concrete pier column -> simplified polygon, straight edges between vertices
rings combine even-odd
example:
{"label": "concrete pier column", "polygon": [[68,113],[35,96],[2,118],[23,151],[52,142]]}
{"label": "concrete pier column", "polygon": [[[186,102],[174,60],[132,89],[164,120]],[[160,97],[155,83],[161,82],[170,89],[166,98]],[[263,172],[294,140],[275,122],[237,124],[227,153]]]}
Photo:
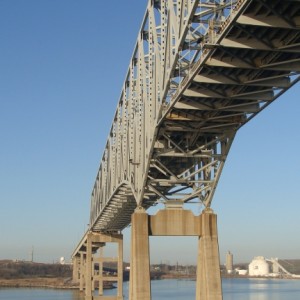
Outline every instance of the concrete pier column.
{"label": "concrete pier column", "polygon": [[92,300],[92,290],[93,270],[92,251],[92,234],[88,234],[87,239],[86,258],[86,263],[85,290],[85,300]]}
{"label": "concrete pier column", "polygon": [[99,280],[100,278],[98,285],[98,290],[99,296],[102,296],[103,294],[103,256],[104,256],[103,254],[104,250],[103,252],[103,247],[100,247],[99,252]]}
{"label": "concrete pier column", "polygon": [[76,256],[75,255],[72,259],[72,280],[74,283],[78,283],[79,281],[79,262],[80,258]]}
{"label": "concrete pier column", "polygon": [[121,236],[118,240],[118,261],[117,266],[118,272],[117,270],[118,276],[117,274],[118,278],[117,285],[118,283],[117,299],[119,300],[123,300],[123,236]]}
{"label": "concrete pier column", "polygon": [[[109,234],[105,233],[93,232],[92,231],[87,234],[86,240],[84,244],[86,249],[85,254],[86,258],[85,269],[85,300],[106,299],[119,300],[123,300],[123,236],[118,233],[113,233]],[[118,287],[117,292],[115,296],[103,296],[103,281],[114,282],[118,282]],[[117,257],[110,257],[104,256],[103,247],[108,243],[117,243],[118,249]],[[115,274],[110,275],[106,276],[103,275],[103,262],[107,263],[111,262],[117,264],[117,275]],[[95,273],[95,265],[98,265],[99,271]]]}
{"label": "concrete pier column", "polygon": [[85,254],[84,252],[80,252],[80,258],[79,275],[80,275],[79,282],[80,285],[79,286],[80,291],[83,291],[84,287],[85,270]]}
{"label": "concrete pier column", "polygon": [[151,300],[150,270],[149,243],[148,215],[145,210],[141,208],[137,208],[132,215],[131,219],[132,223],[131,232],[131,253],[130,276],[130,283],[129,300]]}
{"label": "concrete pier column", "polygon": [[218,243],[217,222],[217,217],[211,209],[205,209],[201,215],[201,220],[202,234],[199,238],[198,250],[197,273],[196,296],[196,300],[222,300],[222,294],[221,277],[220,270],[219,247]]}

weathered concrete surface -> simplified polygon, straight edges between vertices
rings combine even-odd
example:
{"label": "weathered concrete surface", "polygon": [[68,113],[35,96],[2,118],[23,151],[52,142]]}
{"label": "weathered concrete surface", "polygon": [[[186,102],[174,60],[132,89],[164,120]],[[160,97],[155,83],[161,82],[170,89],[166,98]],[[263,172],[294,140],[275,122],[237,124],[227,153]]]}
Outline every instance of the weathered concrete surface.
{"label": "weathered concrete surface", "polygon": [[[80,289],[81,291],[85,290],[85,300],[108,299],[108,297],[103,295],[103,282],[106,281],[117,282],[118,286],[116,297],[110,297],[109,299],[123,300],[123,236],[120,234],[107,234],[96,232],[89,232],[86,236],[86,240],[84,244],[85,251],[80,252],[80,263],[79,267],[80,279]],[[118,269],[117,276],[104,277],[102,272],[103,268],[103,261],[108,262],[117,262]],[[103,248],[107,243],[118,243],[118,250],[117,257],[103,257]],[[98,295],[95,295],[95,290],[96,282],[99,286]],[[99,264],[99,271],[95,273],[95,264]]]}
{"label": "weathered concrete surface", "polygon": [[157,214],[149,217],[149,235],[156,236],[201,236],[201,218],[198,216],[194,216],[191,210],[175,209],[165,209],[157,212]]}
{"label": "weathered concrete surface", "polygon": [[129,300],[151,300],[150,270],[149,243],[148,215],[144,209],[136,209],[132,215],[131,240],[131,260],[130,279],[130,283]]}
{"label": "weathered concrete surface", "polygon": [[194,216],[190,210],[176,209],[170,209],[160,210],[155,216],[148,216],[144,209],[137,209],[132,216],[131,256],[130,285],[130,300],[151,300],[150,274],[149,235],[158,236],[199,236],[197,264],[196,300],[222,300],[222,291],[220,269],[218,238],[217,227],[217,217],[211,209],[205,209],[200,216]]}
{"label": "weathered concrete surface", "polygon": [[222,295],[221,276],[220,271],[219,248],[218,244],[217,223],[217,216],[210,209],[206,209],[201,215],[201,224],[202,232],[201,237],[199,237],[198,251],[197,272],[196,296],[196,300],[222,300]]}
{"label": "weathered concrete surface", "polygon": [[85,261],[86,257],[85,253],[81,252],[80,253],[80,264],[79,268],[80,276],[79,282],[80,280],[80,291],[83,291],[84,287],[85,277]]}

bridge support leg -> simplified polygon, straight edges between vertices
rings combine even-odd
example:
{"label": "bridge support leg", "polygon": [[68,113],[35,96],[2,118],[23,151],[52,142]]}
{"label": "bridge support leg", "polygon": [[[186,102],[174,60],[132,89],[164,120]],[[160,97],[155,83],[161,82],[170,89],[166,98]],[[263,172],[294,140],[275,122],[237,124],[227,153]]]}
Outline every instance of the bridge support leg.
{"label": "bridge support leg", "polygon": [[83,291],[84,287],[85,275],[85,254],[84,252],[80,252],[80,263],[79,272],[80,276],[79,281],[80,286],[79,287],[80,291]]}
{"label": "bridge support leg", "polygon": [[[107,299],[107,296],[103,296],[103,282],[106,281],[113,282],[117,282],[118,286],[117,289],[117,293],[115,297],[111,296],[110,295],[109,299],[119,300],[123,300],[123,236],[120,234],[108,234],[96,232],[91,232],[87,234],[86,247],[86,261],[85,300],[103,299]],[[103,257],[103,249],[106,243],[117,243],[118,249],[117,257]],[[113,262],[117,264],[117,275],[103,276],[103,262]],[[99,273],[95,271],[95,265],[99,265]],[[98,288],[98,295],[94,290]]]}
{"label": "bridge support leg", "polygon": [[80,258],[76,256],[74,258],[73,256],[72,263],[72,280],[74,283],[78,283],[79,281],[79,268]]}
{"label": "bridge support leg", "polygon": [[103,248],[105,247],[100,247],[99,252],[99,276],[101,276],[99,281],[99,285],[98,290],[99,296],[102,296],[103,294],[103,278],[102,273],[103,275],[103,261],[104,253]]}
{"label": "bridge support leg", "polygon": [[86,272],[85,291],[85,300],[92,300],[93,298],[92,294],[93,296],[92,284],[94,272],[93,264],[92,249],[92,245],[93,241],[92,238],[92,234],[88,234],[87,238],[86,257]]}
{"label": "bridge support leg", "polygon": [[199,238],[198,252],[197,273],[196,300],[222,300],[222,291],[220,270],[219,247],[218,243],[217,222],[217,217],[211,209],[205,209],[201,215],[201,220],[202,234]]}
{"label": "bridge support leg", "polygon": [[131,240],[131,253],[130,276],[130,283],[129,300],[151,300],[150,270],[149,243],[148,216],[145,210],[138,207],[132,215]]}
{"label": "bridge support leg", "polygon": [[118,257],[117,266],[118,270],[117,273],[118,278],[117,285],[118,283],[117,299],[119,300],[123,300],[123,235],[122,237],[118,239]]}

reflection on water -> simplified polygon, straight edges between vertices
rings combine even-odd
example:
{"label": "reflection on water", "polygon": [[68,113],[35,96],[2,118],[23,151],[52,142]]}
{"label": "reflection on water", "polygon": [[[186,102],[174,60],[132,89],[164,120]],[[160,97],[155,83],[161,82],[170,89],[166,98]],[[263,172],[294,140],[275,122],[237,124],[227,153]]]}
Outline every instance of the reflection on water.
{"label": "reflection on water", "polygon": [[[261,279],[223,279],[223,300],[295,300],[300,298],[300,280]],[[25,288],[0,288],[0,300],[80,300],[84,300],[83,294],[76,290],[55,290],[47,289]],[[178,300],[195,300],[195,281],[189,280],[157,280],[151,282],[152,296],[152,300],[163,300],[167,299]],[[124,300],[128,300],[128,281],[124,285]],[[106,290],[105,295],[116,295],[116,290]]]}
{"label": "reflection on water", "polygon": [[271,279],[224,279],[223,282],[223,290],[224,300],[283,300],[294,300],[298,298],[296,295],[299,295],[300,291],[300,281],[291,280]]}
{"label": "reflection on water", "polygon": [[[222,283],[223,289],[223,300],[293,300],[300,299],[300,280],[265,279],[247,279],[243,278],[239,279],[234,278],[232,279],[223,279]],[[178,300],[184,300],[195,299],[195,281],[189,280],[157,280],[151,282],[152,298],[154,300],[163,300],[167,299]],[[125,283],[124,290],[125,299],[128,300],[128,283]],[[115,291],[107,291],[107,294],[111,295]]]}

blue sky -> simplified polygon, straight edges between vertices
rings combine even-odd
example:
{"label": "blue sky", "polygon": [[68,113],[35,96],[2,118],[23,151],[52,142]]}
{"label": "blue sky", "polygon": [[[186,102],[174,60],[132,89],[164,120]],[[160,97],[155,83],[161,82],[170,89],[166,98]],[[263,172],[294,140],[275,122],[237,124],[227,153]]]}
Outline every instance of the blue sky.
{"label": "blue sky", "polygon": [[[0,181],[0,258],[27,259],[33,245],[35,260],[46,262],[57,261],[61,255],[68,259],[87,226],[89,219],[90,196],[100,160],[146,6],[147,0],[108,1],[94,0],[85,1],[79,0],[0,0]],[[228,250],[233,252],[235,261],[245,262],[258,255],[283,258],[299,258],[300,249],[299,230],[300,193],[298,187],[300,183],[300,158],[298,154],[300,143],[300,105],[299,101],[300,85],[289,91],[238,132],[224,170],[212,206],[218,216],[220,252],[222,262]],[[195,238],[151,238],[152,263],[163,261],[189,263],[195,263],[197,242]],[[125,230],[125,260],[129,258],[129,231]]]}

